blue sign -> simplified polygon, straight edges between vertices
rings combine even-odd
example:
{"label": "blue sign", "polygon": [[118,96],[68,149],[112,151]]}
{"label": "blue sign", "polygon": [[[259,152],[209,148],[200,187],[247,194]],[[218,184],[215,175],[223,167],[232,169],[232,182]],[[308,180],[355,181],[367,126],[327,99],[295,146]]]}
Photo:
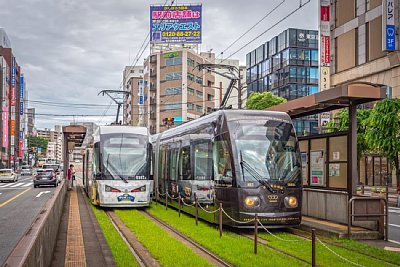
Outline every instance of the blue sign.
{"label": "blue sign", "polygon": [[128,194],[124,194],[122,195],[117,197],[118,202],[125,201],[135,202],[134,201],[135,197]]}
{"label": "blue sign", "polygon": [[12,86],[15,86],[16,82],[15,78],[16,72],[16,61],[14,56],[12,59],[12,74],[11,72],[12,77],[11,80]]}
{"label": "blue sign", "polygon": [[394,51],[395,49],[395,35],[396,37],[395,30],[395,26],[393,25],[386,25],[386,50],[389,51]]}
{"label": "blue sign", "polygon": [[19,137],[20,139],[24,139],[24,132],[22,131],[19,132]]}
{"label": "blue sign", "polygon": [[174,125],[178,125],[182,124],[183,121],[182,116],[176,116],[178,117],[174,117]]}
{"label": "blue sign", "polygon": [[139,105],[143,105],[144,101],[143,94],[143,80],[139,80]]}
{"label": "blue sign", "polygon": [[24,106],[23,99],[20,103],[20,115],[23,115],[24,113]]}
{"label": "blue sign", "polygon": [[142,94],[140,97],[139,95],[139,105],[143,105],[144,102]]}
{"label": "blue sign", "polygon": [[24,97],[24,77],[21,73],[20,80],[20,96],[21,102]]}
{"label": "blue sign", "polygon": [[180,5],[178,6],[150,6],[150,41],[154,43],[201,43],[202,37],[202,5]]}

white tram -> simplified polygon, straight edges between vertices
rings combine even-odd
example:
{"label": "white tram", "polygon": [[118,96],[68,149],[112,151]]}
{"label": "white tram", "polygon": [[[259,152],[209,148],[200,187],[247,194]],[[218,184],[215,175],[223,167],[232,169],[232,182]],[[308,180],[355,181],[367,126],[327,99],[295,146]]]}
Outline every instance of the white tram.
{"label": "white tram", "polygon": [[85,152],[83,172],[84,187],[90,199],[93,204],[105,207],[138,207],[147,206],[151,203],[153,188],[153,182],[150,176],[150,166],[151,146],[149,142],[149,134],[147,128],[143,127],[121,126],[99,126],[93,135]]}

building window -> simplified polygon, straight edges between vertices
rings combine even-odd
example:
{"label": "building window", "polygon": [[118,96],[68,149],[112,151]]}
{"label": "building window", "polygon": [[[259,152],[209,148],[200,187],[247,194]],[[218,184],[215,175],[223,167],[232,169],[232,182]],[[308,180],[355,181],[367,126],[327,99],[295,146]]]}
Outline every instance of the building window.
{"label": "building window", "polygon": [[202,113],[203,111],[203,110],[202,106],[198,105],[196,105],[196,112]]}
{"label": "building window", "polygon": [[196,83],[201,84],[199,85],[203,85],[203,78],[197,77],[196,78]]}
{"label": "building window", "polygon": [[188,58],[187,61],[187,65],[193,67],[195,67],[195,61],[192,59]]}
{"label": "building window", "polygon": [[207,107],[207,112],[208,114],[213,112],[213,109],[211,107]]}
{"label": "building window", "polygon": [[212,101],[213,99],[213,95],[209,94],[207,94],[207,99],[208,101]]}
{"label": "building window", "polygon": [[182,105],[181,103],[167,103],[165,104],[164,105],[164,110],[168,110],[181,109]]}
{"label": "building window", "polygon": [[199,98],[203,98],[203,92],[196,90],[196,96]]}
{"label": "building window", "polygon": [[194,95],[195,91],[194,89],[190,88],[188,88],[188,94],[190,95]]}
{"label": "building window", "polygon": [[195,76],[193,74],[189,73],[187,73],[187,79],[190,81],[195,81]]}
{"label": "building window", "polygon": [[188,110],[194,110],[194,104],[190,103],[187,103],[187,106]]}
{"label": "building window", "polygon": [[167,66],[180,65],[182,64],[182,58],[180,57],[176,57],[174,58],[170,58],[166,59],[165,65]]}
{"label": "building window", "polygon": [[165,95],[169,95],[180,94],[182,93],[182,88],[180,87],[172,87],[170,88],[166,88],[165,93]]}
{"label": "building window", "polygon": [[167,73],[166,76],[166,80],[181,80],[182,78],[182,72],[173,72],[171,73]]}

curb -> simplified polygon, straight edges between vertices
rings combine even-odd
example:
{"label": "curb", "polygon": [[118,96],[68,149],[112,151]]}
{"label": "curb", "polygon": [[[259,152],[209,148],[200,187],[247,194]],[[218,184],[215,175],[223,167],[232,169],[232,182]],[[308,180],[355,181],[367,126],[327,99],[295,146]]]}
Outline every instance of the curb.
{"label": "curb", "polygon": [[59,225],[63,210],[63,206],[66,196],[66,184],[64,179],[59,186],[58,186],[49,200],[45,204],[42,210],[24,235],[17,244],[16,246],[6,260],[3,267],[26,266],[49,266],[51,263],[54,249],[56,244]]}

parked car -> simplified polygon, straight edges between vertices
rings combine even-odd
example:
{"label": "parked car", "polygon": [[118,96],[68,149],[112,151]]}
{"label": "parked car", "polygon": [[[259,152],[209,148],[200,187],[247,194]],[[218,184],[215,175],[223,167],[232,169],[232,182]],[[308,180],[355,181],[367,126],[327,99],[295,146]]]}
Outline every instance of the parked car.
{"label": "parked car", "polygon": [[22,176],[27,175],[31,176],[33,174],[32,169],[32,167],[28,165],[23,165],[21,168],[20,173]]}
{"label": "parked car", "polygon": [[18,175],[11,170],[13,169],[0,169],[0,181],[3,182],[14,182],[18,181]]}
{"label": "parked car", "polygon": [[49,185],[52,186],[56,187],[57,186],[59,182],[53,169],[49,168],[50,169],[38,169],[34,175],[33,176],[34,188],[39,187],[44,185],[49,186]]}

